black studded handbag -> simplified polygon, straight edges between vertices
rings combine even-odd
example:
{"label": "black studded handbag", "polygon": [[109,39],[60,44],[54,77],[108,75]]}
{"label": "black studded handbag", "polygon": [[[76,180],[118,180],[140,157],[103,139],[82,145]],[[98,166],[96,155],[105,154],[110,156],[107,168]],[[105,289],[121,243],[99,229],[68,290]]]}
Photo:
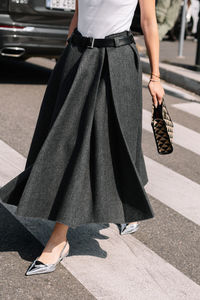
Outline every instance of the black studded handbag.
{"label": "black studded handbag", "polygon": [[157,109],[154,105],[154,103],[152,103],[152,117],[151,126],[152,126],[155,139],[158,153],[161,154],[170,154],[173,150],[172,140],[173,138],[173,127],[174,127],[173,123],[166,106],[164,99],[162,99],[162,103],[157,105]]}

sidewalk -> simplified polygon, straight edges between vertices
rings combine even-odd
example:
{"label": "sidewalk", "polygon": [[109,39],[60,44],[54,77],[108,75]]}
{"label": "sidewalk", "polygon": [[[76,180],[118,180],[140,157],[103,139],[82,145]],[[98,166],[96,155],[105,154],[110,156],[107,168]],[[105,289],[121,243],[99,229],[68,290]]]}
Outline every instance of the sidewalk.
{"label": "sidewalk", "polygon": [[[197,42],[191,38],[187,38],[184,42],[183,58],[178,57],[178,50],[179,42],[177,41],[174,42],[165,40],[160,43],[160,70],[161,78],[167,82],[172,83],[185,89],[200,95],[200,71],[195,71],[195,62]],[[150,68],[148,56],[146,54],[146,49],[143,36],[136,36],[135,39],[138,47],[139,44],[139,52],[141,57],[142,67],[144,73],[150,73]]]}

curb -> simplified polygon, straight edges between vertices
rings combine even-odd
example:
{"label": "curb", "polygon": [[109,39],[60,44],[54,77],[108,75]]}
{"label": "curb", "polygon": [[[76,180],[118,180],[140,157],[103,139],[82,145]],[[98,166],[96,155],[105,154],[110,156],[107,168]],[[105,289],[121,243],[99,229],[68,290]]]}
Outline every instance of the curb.
{"label": "curb", "polygon": [[[160,74],[162,79],[170,83],[172,83],[176,85],[194,93],[198,95],[200,95],[200,72],[198,72],[187,70],[183,68],[163,63],[159,63]],[[142,64],[142,71],[145,73],[150,74],[151,70],[150,69],[150,65],[149,60],[150,59],[139,56]]]}

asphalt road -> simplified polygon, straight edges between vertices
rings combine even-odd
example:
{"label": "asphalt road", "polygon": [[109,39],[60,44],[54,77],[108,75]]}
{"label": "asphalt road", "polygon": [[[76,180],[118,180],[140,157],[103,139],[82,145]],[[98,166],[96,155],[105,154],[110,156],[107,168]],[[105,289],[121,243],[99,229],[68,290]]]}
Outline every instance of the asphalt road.
{"label": "asphalt road", "polygon": [[[156,183],[155,188],[150,190],[150,198],[156,217],[148,222],[141,222],[140,229],[133,235],[137,240],[150,249],[157,255],[199,286],[200,282],[200,220],[195,219],[194,210],[196,209],[193,200],[197,200],[200,182],[200,153],[196,144],[200,138],[200,115],[198,115],[200,104],[190,100],[200,101],[199,97],[170,85],[165,88],[167,104],[173,121],[178,124],[177,131],[182,133],[175,140],[174,152],[168,156],[158,156],[152,133],[145,123],[143,133],[143,152],[150,161],[158,167],[158,172],[153,175]],[[81,276],[78,271],[71,272],[67,267],[60,265],[58,270],[52,274],[31,278],[26,278],[22,275],[27,266],[41,251],[42,245],[27,229],[25,224],[21,223],[7,210],[1,205],[0,216],[0,262],[2,273],[1,299],[56,299],[93,299],[98,298],[92,291],[91,287]],[[48,79],[55,62],[40,58],[22,62],[16,62],[8,61],[0,63],[0,139],[25,157],[27,156],[33,132]],[[144,77],[143,88],[144,123],[151,113],[151,97]],[[185,182],[194,188],[194,194],[185,189],[185,195],[190,195],[190,200],[183,195],[183,203],[181,199],[181,190],[188,186],[179,186],[179,182]],[[162,192],[166,186],[172,194],[178,194],[174,200],[175,204]],[[182,298],[170,296],[163,299],[200,299],[200,292],[197,298],[188,298],[185,294]],[[168,172],[168,179],[163,178],[163,172]],[[171,186],[171,182],[177,183],[177,189]],[[185,99],[186,92],[192,98],[188,100]],[[191,206],[184,208],[188,200]],[[103,297],[100,299],[119,299]],[[73,230],[70,236],[73,241]],[[76,241],[79,236],[76,232]],[[192,105],[186,108],[186,104]],[[50,229],[47,227],[48,234]]]}

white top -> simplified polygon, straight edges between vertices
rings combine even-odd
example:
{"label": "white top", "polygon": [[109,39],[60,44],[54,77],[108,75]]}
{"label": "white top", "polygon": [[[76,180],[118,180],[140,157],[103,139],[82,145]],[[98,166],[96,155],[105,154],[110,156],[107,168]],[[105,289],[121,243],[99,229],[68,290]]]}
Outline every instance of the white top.
{"label": "white top", "polygon": [[78,0],[78,23],[77,28],[82,35],[84,36],[98,38],[103,38],[108,35],[121,32],[130,29],[131,24],[138,1],[139,0]]}

